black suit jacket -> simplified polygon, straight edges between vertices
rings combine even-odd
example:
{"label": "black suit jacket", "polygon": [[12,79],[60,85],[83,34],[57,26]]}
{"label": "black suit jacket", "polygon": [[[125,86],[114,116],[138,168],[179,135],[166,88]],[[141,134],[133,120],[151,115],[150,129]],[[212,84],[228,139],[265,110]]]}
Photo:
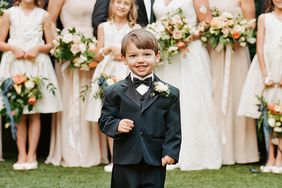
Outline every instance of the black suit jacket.
{"label": "black suit jacket", "polygon": [[[97,29],[99,24],[107,21],[108,15],[109,0],[97,0],[95,4],[92,16],[92,25],[94,29],[93,32],[94,36],[98,37],[97,36]],[[151,6],[151,20],[148,21],[147,16],[145,5],[143,0],[136,0],[136,3],[138,7],[138,16],[137,23],[144,27],[150,23],[156,22],[155,21],[155,17]],[[154,1],[155,0],[151,0],[151,4],[153,5]]]}
{"label": "black suit jacket", "polygon": [[[180,111],[179,96],[179,90],[170,85],[171,93],[169,97],[162,97],[157,94],[154,96],[150,95],[153,91],[152,87],[147,93],[147,100],[142,101],[142,97],[136,90],[129,75],[126,79],[121,81],[107,89],[105,93],[105,98],[99,123],[101,131],[107,135],[114,138],[113,159],[113,163],[122,165],[135,164],[139,163],[143,159],[147,164],[155,166],[161,166],[161,157],[167,155],[175,159],[176,163],[178,161],[181,141]],[[120,120],[125,118],[130,119],[134,122],[134,129],[129,133],[118,134],[117,130]],[[154,76],[155,81],[160,81],[158,77]]]}

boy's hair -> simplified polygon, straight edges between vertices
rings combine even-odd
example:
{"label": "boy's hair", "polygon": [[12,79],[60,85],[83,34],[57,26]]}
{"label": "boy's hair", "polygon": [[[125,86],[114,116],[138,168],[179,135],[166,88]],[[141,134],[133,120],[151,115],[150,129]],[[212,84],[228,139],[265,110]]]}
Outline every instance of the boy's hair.
{"label": "boy's hair", "polygon": [[157,40],[153,34],[143,29],[137,29],[130,31],[128,34],[123,37],[122,42],[121,49],[121,53],[124,57],[126,54],[127,48],[130,44],[134,44],[138,49],[150,49],[154,51],[156,55],[160,50],[159,45]]}
{"label": "boy's hair", "polygon": [[[37,7],[43,8],[45,4],[45,1],[43,0],[35,0],[34,3]],[[21,2],[21,0],[14,0],[14,1],[13,5],[16,6],[18,6]]]}
{"label": "boy's hair", "polygon": [[265,13],[272,12],[273,11],[275,7],[273,1],[274,0],[266,0],[264,4],[264,11]]}
{"label": "boy's hair", "polygon": [[[136,24],[137,18],[137,7],[135,3],[135,0],[129,0],[131,1],[131,5],[130,10],[127,17],[129,24],[130,27],[132,27]],[[117,0],[110,0],[108,12],[108,18],[111,22],[113,20],[115,15],[114,12],[114,2]]]}

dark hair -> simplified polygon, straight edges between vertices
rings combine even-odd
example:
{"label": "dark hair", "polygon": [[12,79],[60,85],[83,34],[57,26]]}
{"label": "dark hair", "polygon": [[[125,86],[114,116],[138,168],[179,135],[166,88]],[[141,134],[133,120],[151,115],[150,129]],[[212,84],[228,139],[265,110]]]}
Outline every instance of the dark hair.
{"label": "dark hair", "polygon": [[[135,0],[131,0],[131,4],[130,11],[129,11],[127,19],[128,19],[129,25],[131,27],[132,27],[136,24],[137,18],[137,8],[135,2]],[[109,17],[108,15],[108,19],[110,20],[113,20],[115,15],[114,13],[114,9],[113,5],[116,0],[110,0],[108,12]]]}
{"label": "dark hair", "polygon": [[[45,1],[43,0],[35,0],[34,3],[37,7],[43,8],[45,4]],[[21,0],[14,0],[14,1],[13,5],[16,6],[18,6],[21,2]]]}
{"label": "dark hair", "polygon": [[143,29],[137,29],[130,31],[128,34],[123,37],[122,42],[121,49],[121,53],[124,57],[126,54],[127,48],[130,44],[134,44],[138,49],[150,49],[154,51],[156,55],[160,50],[159,45],[157,40],[153,34]]}
{"label": "dark hair", "polygon": [[264,11],[265,13],[272,12],[273,11],[275,7],[273,1],[274,0],[266,0],[264,4]]}

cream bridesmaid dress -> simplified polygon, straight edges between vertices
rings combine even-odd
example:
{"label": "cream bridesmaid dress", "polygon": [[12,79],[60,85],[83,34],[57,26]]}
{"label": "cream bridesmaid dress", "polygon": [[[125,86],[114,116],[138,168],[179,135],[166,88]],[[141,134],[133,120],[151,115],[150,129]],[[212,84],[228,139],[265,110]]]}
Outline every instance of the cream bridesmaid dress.
{"label": "cream bridesmaid dress", "polygon": [[[54,165],[61,165],[67,167],[89,167],[100,164],[101,162],[106,163],[108,162],[106,144],[106,139],[104,138],[104,143],[99,142],[101,135],[97,124],[91,123],[85,120],[86,103],[80,99],[80,95],[81,87],[87,84],[91,78],[93,73],[85,71],[80,71],[72,68],[66,63],[62,65],[56,64],[56,71],[62,95],[64,108],[62,113],[59,113],[54,116],[52,124],[51,139],[50,151],[46,163],[50,163]],[[60,18],[64,28],[68,28],[75,27],[77,31],[81,32],[88,37],[93,37],[93,29],[91,25],[91,17],[96,0],[66,0],[60,14]],[[101,149],[100,145],[104,148],[105,149]]]}
{"label": "cream bridesmaid dress", "polygon": [[[213,87],[213,91],[215,99],[217,118],[220,124],[222,132],[224,136],[224,155],[223,164],[245,163],[249,163],[258,161],[258,153],[256,131],[255,123],[254,119],[247,118],[237,115],[237,111],[243,86],[248,70],[250,63],[249,51],[247,47],[243,48],[240,48],[233,52],[229,49],[218,52],[212,49],[209,52],[212,63],[211,63]],[[227,11],[234,15],[242,12],[239,0],[229,0],[227,4],[225,0],[209,0],[210,7],[215,7],[222,11]],[[228,65],[228,60],[230,63],[230,68]]]}

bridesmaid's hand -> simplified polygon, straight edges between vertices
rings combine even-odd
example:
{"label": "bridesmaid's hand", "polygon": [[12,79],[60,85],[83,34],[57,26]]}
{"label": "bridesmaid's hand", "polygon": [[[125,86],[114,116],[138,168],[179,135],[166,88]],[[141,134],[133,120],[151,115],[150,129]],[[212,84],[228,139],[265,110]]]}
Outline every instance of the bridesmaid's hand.
{"label": "bridesmaid's hand", "polygon": [[162,160],[162,166],[164,166],[168,164],[174,164],[175,162],[175,160],[171,157],[167,155],[163,157]]}
{"label": "bridesmaid's hand", "polygon": [[11,51],[12,51],[16,58],[17,59],[23,59],[25,55],[25,52],[21,49],[16,47],[12,47]]}
{"label": "bridesmaid's hand", "polygon": [[279,84],[280,86],[281,88],[282,86],[282,79]]}
{"label": "bridesmaid's hand", "polygon": [[273,87],[274,86],[274,82],[271,80],[266,80],[264,81],[265,87]]}
{"label": "bridesmaid's hand", "polygon": [[38,47],[34,47],[36,48],[33,48],[29,50],[25,53],[24,58],[29,60],[34,59],[35,59],[39,52],[39,51]]}

